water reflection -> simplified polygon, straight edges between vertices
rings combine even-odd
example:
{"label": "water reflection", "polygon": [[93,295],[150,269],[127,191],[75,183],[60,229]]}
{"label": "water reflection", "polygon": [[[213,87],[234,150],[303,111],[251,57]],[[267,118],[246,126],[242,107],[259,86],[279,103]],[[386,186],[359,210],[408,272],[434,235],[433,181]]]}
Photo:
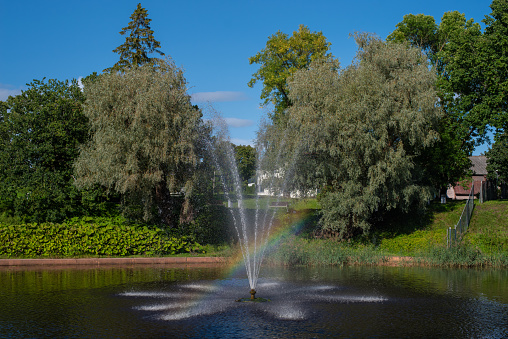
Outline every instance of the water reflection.
{"label": "water reflection", "polygon": [[236,337],[446,337],[452,338],[475,337],[501,338],[508,337],[508,270],[465,270],[391,267],[302,268],[287,269],[263,267],[258,287],[258,296],[271,299],[268,303],[238,303],[233,300],[248,296],[249,287],[245,275],[229,276],[229,269],[223,266],[203,267],[179,267],[158,266],[152,267],[66,269],[47,270],[33,269],[0,269],[0,337],[83,338]]}

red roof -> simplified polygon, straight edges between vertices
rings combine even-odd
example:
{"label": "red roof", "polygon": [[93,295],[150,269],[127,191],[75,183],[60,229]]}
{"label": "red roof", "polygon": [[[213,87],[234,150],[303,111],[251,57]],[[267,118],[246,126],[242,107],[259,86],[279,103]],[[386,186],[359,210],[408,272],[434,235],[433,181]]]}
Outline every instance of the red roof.
{"label": "red roof", "polygon": [[[464,185],[468,188],[464,189],[462,184],[458,182],[455,184],[454,189],[456,195],[469,195],[471,191],[471,187],[472,183],[471,182],[466,185]],[[480,191],[481,181],[474,181],[474,194],[476,194],[480,193]]]}

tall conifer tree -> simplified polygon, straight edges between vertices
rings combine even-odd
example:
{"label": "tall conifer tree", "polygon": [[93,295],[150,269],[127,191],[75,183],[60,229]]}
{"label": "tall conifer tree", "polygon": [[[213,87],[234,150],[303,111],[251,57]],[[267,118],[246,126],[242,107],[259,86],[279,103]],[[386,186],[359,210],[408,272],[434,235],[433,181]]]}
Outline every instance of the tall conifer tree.
{"label": "tall conifer tree", "polygon": [[157,49],[161,47],[160,42],[156,40],[153,35],[153,31],[150,27],[151,18],[149,20],[147,11],[139,2],[136,9],[130,17],[131,19],[127,27],[124,27],[119,33],[122,35],[129,33],[124,43],[112,51],[120,55],[120,60],[113,66],[104,70],[106,72],[124,71],[132,67],[133,65],[138,66],[148,63],[155,63],[160,59],[148,57],[150,53],[157,53],[164,57],[164,52]]}

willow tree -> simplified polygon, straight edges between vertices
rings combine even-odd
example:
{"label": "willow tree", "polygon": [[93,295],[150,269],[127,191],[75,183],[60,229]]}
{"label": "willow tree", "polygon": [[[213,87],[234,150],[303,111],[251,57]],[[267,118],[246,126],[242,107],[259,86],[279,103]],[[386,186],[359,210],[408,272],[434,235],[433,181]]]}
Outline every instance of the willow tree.
{"label": "willow tree", "polygon": [[423,206],[432,196],[432,188],[422,184],[426,169],[417,160],[420,153],[435,142],[438,136],[435,130],[441,111],[436,105],[435,76],[429,69],[426,59],[418,49],[398,44],[388,44],[372,36],[360,34],[355,36],[359,47],[356,63],[337,72],[337,62],[321,61],[313,63],[308,69],[297,72],[289,83],[290,95],[293,105],[288,111],[290,129],[285,146],[297,151],[299,156],[292,156],[293,162],[304,167],[293,171],[295,180],[308,187],[321,188],[322,230],[346,239],[360,232],[368,232],[376,215],[391,210],[407,211],[414,206]]}
{"label": "willow tree", "polygon": [[[106,73],[86,84],[84,90],[86,98],[84,112],[91,124],[91,139],[81,150],[75,166],[78,187],[88,187],[99,184],[123,195],[125,210],[134,213],[138,209],[145,221],[157,221],[170,225],[175,225],[180,217],[188,215],[194,172],[198,162],[196,147],[202,122],[200,110],[192,105],[186,87],[186,81],[182,71],[169,61],[165,61],[157,69],[149,64],[132,68],[122,73]],[[178,201],[178,194],[186,197],[182,208]]]}

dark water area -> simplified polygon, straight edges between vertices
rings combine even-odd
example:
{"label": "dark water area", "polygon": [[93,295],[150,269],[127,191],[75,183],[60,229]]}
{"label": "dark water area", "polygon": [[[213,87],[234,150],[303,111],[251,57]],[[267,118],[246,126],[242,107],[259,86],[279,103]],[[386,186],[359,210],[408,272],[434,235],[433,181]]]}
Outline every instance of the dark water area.
{"label": "dark water area", "polygon": [[443,269],[410,267],[281,268],[262,267],[256,296],[271,299],[265,303],[241,303],[234,300],[249,297],[249,285],[244,272],[230,273],[230,269],[224,266],[198,267],[193,266],[171,267],[161,265],[150,267],[27,269],[5,268],[0,271],[0,338],[330,338],[508,338],[508,270]]}

